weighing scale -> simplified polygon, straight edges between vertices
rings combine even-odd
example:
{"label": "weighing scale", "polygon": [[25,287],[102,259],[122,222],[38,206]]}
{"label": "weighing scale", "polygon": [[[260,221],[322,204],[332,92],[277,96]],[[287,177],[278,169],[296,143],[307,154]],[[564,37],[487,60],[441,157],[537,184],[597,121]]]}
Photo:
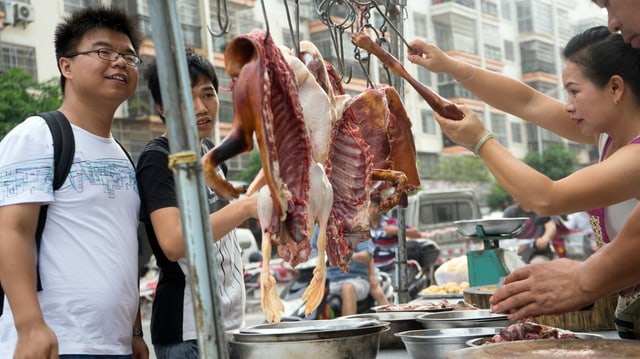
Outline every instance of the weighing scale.
{"label": "weighing scale", "polygon": [[511,239],[520,232],[524,224],[529,218],[520,218],[486,219],[481,220],[461,221],[455,222],[459,231],[473,241],[483,241],[483,249],[479,250],[468,251],[467,254],[469,281],[470,286],[473,287],[498,284],[501,279],[513,271],[525,265],[524,261],[520,257],[515,251],[507,249],[500,248],[499,241],[502,240]]}

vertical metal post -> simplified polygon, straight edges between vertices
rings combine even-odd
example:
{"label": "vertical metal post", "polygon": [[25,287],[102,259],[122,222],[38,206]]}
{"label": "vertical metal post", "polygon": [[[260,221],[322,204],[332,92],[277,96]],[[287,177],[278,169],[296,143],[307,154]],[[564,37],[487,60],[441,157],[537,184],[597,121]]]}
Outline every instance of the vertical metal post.
{"label": "vertical metal post", "polygon": [[154,29],[152,34],[157,55],[158,73],[162,86],[161,93],[166,114],[167,124],[173,159],[177,159],[174,169],[174,175],[176,180],[178,204],[180,209],[186,253],[189,265],[190,285],[193,298],[200,356],[207,359],[228,358],[227,347],[222,325],[223,321],[219,305],[220,301],[215,284],[216,273],[215,258],[213,251],[213,236],[208,216],[208,204],[206,198],[206,189],[200,161],[200,151],[196,129],[190,81],[187,70],[185,53],[175,1],[171,0],[162,0],[149,7],[151,22]]}
{"label": "vertical metal post", "polygon": [[[396,253],[396,277],[395,279],[398,303],[402,304],[409,302],[410,298],[408,290],[408,281],[409,283],[407,264],[406,235],[405,225],[406,221],[406,209],[397,205],[398,223],[398,245]],[[404,4],[393,5],[389,2],[390,9],[388,9],[389,19],[401,35],[403,35],[403,26],[402,11]],[[391,31],[390,42],[390,53],[402,63],[404,58],[404,53],[402,49],[403,43],[398,35]],[[394,74],[395,81],[393,81],[393,85],[401,98],[404,102],[404,83],[403,79]]]}

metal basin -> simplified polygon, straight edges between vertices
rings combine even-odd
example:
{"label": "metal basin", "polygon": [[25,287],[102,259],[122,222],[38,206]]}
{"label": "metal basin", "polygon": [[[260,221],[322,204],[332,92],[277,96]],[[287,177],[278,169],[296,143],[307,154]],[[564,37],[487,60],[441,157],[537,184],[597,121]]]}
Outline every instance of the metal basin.
{"label": "metal basin", "polygon": [[241,359],[289,358],[322,359],[332,358],[345,359],[357,357],[375,358],[378,354],[381,332],[389,329],[389,323],[367,318],[346,319],[340,318],[332,320],[314,320],[258,325],[234,332],[229,340],[230,359]]}
{"label": "metal basin", "polygon": [[365,318],[378,320],[384,322],[388,322],[390,326],[389,330],[381,332],[380,339],[380,349],[399,349],[406,348],[400,337],[399,337],[394,334],[406,331],[423,329],[423,325],[416,320],[416,316],[425,312],[397,311],[399,312],[389,311],[385,312],[359,314],[342,317],[346,319],[358,319]]}
{"label": "metal basin", "polygon": [[513,236],[520,232],[523,226],[529,218],[525,217],[519,217],[515,218],[484,219],[472,220],[467,220],[455,221],[454,223],[457,227],[459,232],[465,236],[479,237],[490,236]]}
{"label": "metal basin", "polygon": [[482,310],[469,310],[419,314],[415,319],[422,324],[424,328],[429,329],[462,328],[485,327],[506,327],[516,322],[509,320],[507,315],[493,313],[488,310],[480,309]]}
{"label": "metal basin", "polygon": [[475,338],[492,336],[499,332],[501,328],[482,327],[478,328],[460,328],[438,329],[426,329],[403,332],[397,334],[403,341],[411,359],[445,359],[450,352],[467,347],[467,341]]}

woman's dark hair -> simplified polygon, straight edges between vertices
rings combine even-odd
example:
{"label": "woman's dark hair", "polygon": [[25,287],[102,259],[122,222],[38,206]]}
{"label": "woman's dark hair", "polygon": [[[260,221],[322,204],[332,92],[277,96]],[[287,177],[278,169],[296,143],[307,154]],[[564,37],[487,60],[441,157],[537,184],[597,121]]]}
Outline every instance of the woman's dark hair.
{"label": "woman's dark hair", "polygon": [[[135,51],[138,50],[143,39],[143,34],[140,29],[137,18],[129,15],[122,9],[115,7],[98,6],[94,7],[90,6],[71,13],[62,23],[58,24],[55,31],[54,40],[56,58],[56,62],[62,57],[76,50],[79,43],[87,32],[98,29],[106,29],[125,34],[130,40]],[[61,75],[60,80],[61,89],[64,95],[64,90],[66,78]]]}
{"label": "woman's dark hair", "polygon": [[625,43],[620,33],[612,33],[604,26],[597,26],[588,29],[572,38],[565,47],[563,55],[566,60],[581,66],[586,77],[601,88],[605,87],[613,75],[620,75],[633,91],[636,101],[640,103],[640,51]]}
{"label": "woman's dark hair", "polygon": [[[213,66],[205,57],[197,54],[191,49],[187,49],[186,54],[187,66],[191,83],[192,85],[196,83],[199,77],[203,76],[212,83],[217,94],[218,91],[218,79]],[[157,68],[157,63],[155,60],[145,69],[145,75],[147,82],[147,86],[156,104],[162,105],[160,85]]]}

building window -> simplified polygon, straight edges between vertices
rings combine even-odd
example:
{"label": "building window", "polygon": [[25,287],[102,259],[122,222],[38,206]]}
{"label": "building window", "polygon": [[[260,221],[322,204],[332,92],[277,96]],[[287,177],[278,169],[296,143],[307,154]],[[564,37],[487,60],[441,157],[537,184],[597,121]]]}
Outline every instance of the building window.
{"label": "building window", "polygon": [[432,111],[427,109],[422,109],[421,112],[421,116],[422,132],[426,134],[435,134],[436,132],[436,126],[434,117]]}
{"label": "building window", "polygon": [[32,76],[34,80],[39,81],[48,80],[46,79],[38,79],[36,60],[36,51],[34,47],[29,47],[9,44],[0,42],[0,72],[13,68],[20,68],[26,73]]}
{"label": "building window", "polygon": [[509,1],[503,1],[505,0],[501,1],[501,15],[502,19],[509,21],[513,20],[512,19],[511,9],[511,2]]}
{"label": "building window", "polygon": [[525,73],[536,72],[538,71],[556,74],[556,68],[553,53],[553,45],[548,43],[541,42],[541,41],[534,40],[521,43],[520,45],[521,61],[522,72]]}
{"label": "building window", "polygon": [[102,4],[102,0],[65,0],[64,3],[64,11],[68,13],[83,9],[84,8],[90,6],[95,6],[100,5]]}
{"label": "building window", "polygon": [[482,12],[486,14],[498,17],[498,7],[495,1],[487,0],[482,0],[481,6],[482,8]]}
{"label": "building window", "polygon": [[491,124],[491,130],[495,135],[497,140],[501,143],[507,146],[508,142],[507,127],[506,114],[492,113],[490,114]]}
{"label": "building window", "polygon": [[455,14],[447,14],[433,18],[436,42],[443,51],[457,50],[471,54],[478,54],[478,50],[476,45],[477,41],[477,32],[475,26],[475,19]]}
{"label": "building window", "polygon": [[496,60],[500,61],[502,60],[501,45],[501,38],[499,30],[497,26],[491,24],[483,23],[482,28],[483,33],[482,34],[484,46],[485,57]]}
{"label": "building window", "polygon": [[421,66],[417,66],[417,77],[419,81],[423,84],[427,86],[431,86],[432,81],[431,80],[431,72]]}
{"label": "building window", "polygon": [[509,61],[514,61],[515,59],[514,44],[512,41],[506,40],[504,42],[504,49],[505,59]]}
{"label": "building window", "polygon": [[427,38],[428,34],[427,29],[427,16],[424,14],[416,12],[414,12],[414,32],[415,36],[425,38]]}
{"label": "building window", "polygon": [[522,127],[520,123],[516,122],[512,122],[510,125],[511,129],[511,140],[513,143],[517,143],[521,144],[522,142]]}

